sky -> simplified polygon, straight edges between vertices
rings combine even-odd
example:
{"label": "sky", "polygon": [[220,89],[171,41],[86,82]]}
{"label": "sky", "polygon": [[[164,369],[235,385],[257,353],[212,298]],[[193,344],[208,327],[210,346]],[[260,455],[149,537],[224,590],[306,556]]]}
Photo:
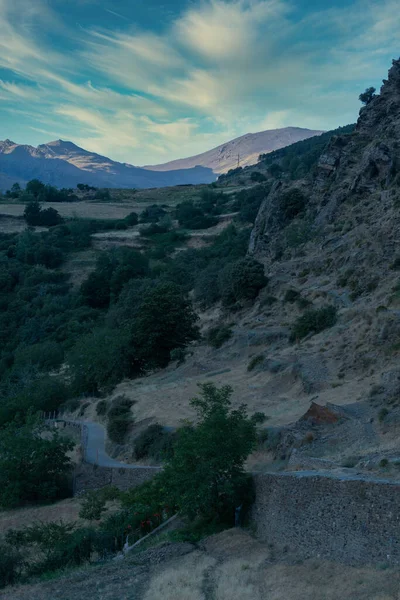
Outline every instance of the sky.
{"label": "sky", "polygon": [[359,108],[358,94],[371,85],[379,88],[394,58],[399,58],[400,16],[398,0],[196,0],[0,0],[0,138],[35,146],[59,138],[120,161],[137,165],[154,164],[200,153],[245,133],[290,126],[327,130],[356,121]]}

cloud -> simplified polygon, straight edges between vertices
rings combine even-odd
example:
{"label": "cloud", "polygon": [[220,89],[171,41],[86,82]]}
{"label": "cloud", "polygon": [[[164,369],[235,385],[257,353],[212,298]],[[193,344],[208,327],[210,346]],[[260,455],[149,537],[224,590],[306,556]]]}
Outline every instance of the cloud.
{"label": "cloud", "polygon": [[[31,130],[43,135],[56,131],[91,150],[140,164],[198,153],[249,131],[293,125],[324,129],[355,120],[357,114],[359,90],[365,85],[377,84],[389,65],[389,58],[398,46],[400,19],[397,0],[355,0],[345,6],[328,6],[316,0],[320,7],[301,12],[290,0],[205,0],[191,4],[156,29],[133,28],[131,22],[120,19],[113,27],[69,28],[56,11],[62,2],[42,0],[0,0],[0,65],[3,69],[0,82],[2,110],[22,115]],[[59,50],[47,36],[48,31],[60,38]]]}

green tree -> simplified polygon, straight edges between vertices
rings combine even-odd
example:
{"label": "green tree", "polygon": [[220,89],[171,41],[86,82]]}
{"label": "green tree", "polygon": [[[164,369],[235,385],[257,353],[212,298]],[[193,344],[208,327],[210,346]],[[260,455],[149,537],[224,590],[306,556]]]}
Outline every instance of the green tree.
{"label": "green tree", "polygon": [[26,221],[29,226],[36,226],[40,224],[40,218],[41,208],[39,202],[35,200],[28,202],[25,208],[23,215]]}
{"label": "green tree", "polygon": [[73,448],[73,443],[54,435],[49,439],[42,436],[42,429],[31,419],[25,424],[21,425],[16,422],[11,423],[0,429],[0,506],[7,508],[19,506],[28,503],[35,503],[53,501],[59,496],[65,486],[65,479],[70,468],[70,460],[66,453]]}
{"label": "green tree", "polygon": [[254,419],[248,417],[244,404],[233,410],[231,404],[232,387],[224,386],[218,389],[212,382],[200,385],[200,396],[191,400],[191,404],[197,412],[198,420],[196,425],[189,424],[179,430],[172,457],[165,466],[164,472],[160,475],[161,487],[172,505],[178,506],[180,511],[191,518],[199,517],[209,520],[217,520],[232,523],[234,518],[234,508],[246,502],[246,495],[250,496],[251,484],[244,470],[245,461],[254,448],[256,441],[256,424]]}
{"label": "green tree", "polygon": [[268,281],[264,274],[264,268],[262,264],[250,257],[245,257],[227,266],[223,271],[220,278],[220,282],[223,305],[228,306],[232,305],[241,300],[251,300],[256,298],[262,288],[265,287]]}
{"label": "green tree", "polygon": [[368,105],[374,98],[375,96],[376,88],[372,87],[368,87],[361,95],[360,93],[359,99],[364,105]]}
{"label": "green tree", "polygon": [[196,324],[198,317],[194,311],[190,301],[178,285],[168,282],[161,282],[153,288],[144,293],[133,323],[133,339],[138,355],[149,367],[164,367],[169,363],[171,351],[177,348],[184,348],[190,342],[198,338],[199,332]]}
{"label": "green tree", "polygon": [[31,194],[36,198],[38,197],[40,193],[44,190],[45,186],[41,181],[37,179],[33,179],[26,184],[26,192]]}

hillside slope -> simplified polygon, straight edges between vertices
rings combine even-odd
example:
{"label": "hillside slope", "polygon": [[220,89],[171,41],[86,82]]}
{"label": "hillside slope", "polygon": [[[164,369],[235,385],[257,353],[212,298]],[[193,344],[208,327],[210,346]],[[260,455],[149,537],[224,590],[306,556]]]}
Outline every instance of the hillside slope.
{"label": "hillside slope", "polygon": [[250,133],[230,141],[206,152],[198,155],[182,159],[175,160],[164,164],[147,166],[144,168],[156,171],[164,171],[176,169],[183,169],[192,168],[198,165],[211,169],[216,174],[221,174],[225,173],[229,170],[237,167],[238,159],[242,167],[257,163],[260,153],[267,153],[290,145],[301,140],[320,135],[322,131],[312,130],[294,127],[288,127],[282,129],[268,130],[256,133]]}
{"label": "hillside slope", "polygon": [[200,166],[190,169],[175,170],[168,172],[158,173],[124,163],[120,163],[103,156],[84,150],[71,142],[59,140],[40,145],[36,148],[28,145],[18,145],[10,140],[0,141],[0,190],[8,188],[9,181],[17,181],[22,184],[34,178],[38,178],[45,183],[61,187],[75,187],[79,183],[84,183],[98,187],[119,188],[142,188],[163,187],[184,184],[210,183],[215,180],[215,176],[211,170]]}

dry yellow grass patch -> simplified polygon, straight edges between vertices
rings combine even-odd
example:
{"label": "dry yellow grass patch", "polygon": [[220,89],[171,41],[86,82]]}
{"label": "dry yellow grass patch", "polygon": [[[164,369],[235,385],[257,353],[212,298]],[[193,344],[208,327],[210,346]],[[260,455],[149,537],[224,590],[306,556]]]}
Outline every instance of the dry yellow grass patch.
{"label": "dry yellow grass patch", "polygon": [[199,552],[195,552],[174,562],[172,566],[153,577],[150,583],[143,600],[206,600],[202,588],[206,570],[215,564],[215,560]]}
{"label": "dry yellow grass patch", "polygon": [[57,521],[73,522],[79,520],[79,512],[81,505],[79,499],[70,498],[51,505],[24,508],[13,510],[0,512],[0,535],[4,534],[8,529],[18,528],[18,529],[38,521],[46,522]]}

